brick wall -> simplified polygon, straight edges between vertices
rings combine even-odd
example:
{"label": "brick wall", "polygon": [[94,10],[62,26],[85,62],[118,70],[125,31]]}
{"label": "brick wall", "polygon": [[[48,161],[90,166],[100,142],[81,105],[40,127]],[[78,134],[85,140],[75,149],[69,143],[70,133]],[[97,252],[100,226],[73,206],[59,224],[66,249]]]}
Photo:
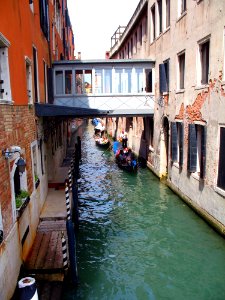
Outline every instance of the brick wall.
{"label": "brick wall", "polygon": [[20,146],[22,150],[22,155],[26,162],[27,179],[28,191],[32,192],[33,187],[32,170],[31,156],[30,143],[36,139],[36,135],[35,131],[36,129],[34,111],[33,107],[27,106],[23,106],[1,105],[0,114],[0,199],[2,216],[3,222],[4,236],[6,237],[10,230],[12,226],[12,214],[10,178],[10,170],[15,162],[6,160],[2,154],[2,150],[9,148],[14,145]]}

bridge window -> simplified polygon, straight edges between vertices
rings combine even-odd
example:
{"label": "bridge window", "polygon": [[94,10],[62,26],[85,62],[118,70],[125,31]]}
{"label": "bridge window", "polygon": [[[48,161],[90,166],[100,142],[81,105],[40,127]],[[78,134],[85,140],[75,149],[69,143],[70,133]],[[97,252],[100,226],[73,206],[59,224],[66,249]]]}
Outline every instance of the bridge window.
{"label": "bridge window", "polygon": [[104,75],[104,92],[107,93],[112,93],[112,72],[111,70],[107,70],[106,68]]}
{"label": "bridge window", "polygon": [[101,94],[102,92],[102,70],[95,70],[95,93],[97,94]]}
{"label": "bridge window", "polygon": [[76,94],[83,94],[92,93],[92,70],[76,70],[75,75],[76,73],[75,78]]}
{"label": "bridge window", "polygon": [[135,73],[134,78],[135,76],[133,83],[134,83],[133,86],[133,92],[135,93],[139,93],[143,92],[144,88],[143,87],[143,69],[141,68],[137,68],[136,70],[135,68]]}
{"label": "bridge window", "polygon": [[125,93],[131,93],[131,82],[132,70],[131,68],[129,69],[124,69],[122,84],[122,92]]}
{"label": "bridge window", "polygon": [[56,82],[56,94],[63,94],[63,71],[56,71],[55,74],[56,80],[55,78]]}
{"label": "bridge window", "polygon": [[65,73],[65,94],[72,94],[72,70],[66,70]]}

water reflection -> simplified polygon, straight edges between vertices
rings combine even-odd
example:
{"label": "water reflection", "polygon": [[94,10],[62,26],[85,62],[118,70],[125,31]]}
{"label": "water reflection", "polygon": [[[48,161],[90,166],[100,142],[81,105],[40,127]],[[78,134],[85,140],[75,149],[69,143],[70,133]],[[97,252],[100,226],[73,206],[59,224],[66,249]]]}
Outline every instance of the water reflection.
{"label": "water reflection", "polygon": [[64,299],[119,299],[124,300],[129,299],[165,299],[204,300],[211,299],[220,300],[225,299],[225,288],[224,284],[225,272],[225,241],[218,235],[163,184],[147,169],[140,169],[136,175],[124,172],[117,167],[110,152],[104,152],[95,147],[94,142],[91,138],[93,131],[91,126],[84,134],[82,141],[83,150],[82,154],[81,175],[79,186],[80,216],[80,227],[78,237],[78,261],[79,283],[78,287],[67,286]]}

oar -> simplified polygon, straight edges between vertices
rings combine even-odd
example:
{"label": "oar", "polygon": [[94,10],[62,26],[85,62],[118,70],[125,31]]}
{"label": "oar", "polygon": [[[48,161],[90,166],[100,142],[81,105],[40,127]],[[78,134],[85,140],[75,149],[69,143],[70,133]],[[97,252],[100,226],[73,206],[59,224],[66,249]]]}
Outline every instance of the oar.
{"label": "oar", "polygon": [[111,143],[108,148],[105,150],[104,151],[101,155],[102,156],[105,152],[111,148]]}

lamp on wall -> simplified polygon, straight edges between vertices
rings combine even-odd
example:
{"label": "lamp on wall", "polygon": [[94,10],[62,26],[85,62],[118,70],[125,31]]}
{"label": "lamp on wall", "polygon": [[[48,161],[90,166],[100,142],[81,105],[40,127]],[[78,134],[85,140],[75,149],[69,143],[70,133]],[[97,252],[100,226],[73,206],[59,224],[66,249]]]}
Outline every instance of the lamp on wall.
{"label": "lamp on wall", "polygon": [[[6,156],[5,157],[5,159],[8,159],[12,157],[13,155],[13,154],[17,153],[21,154],[21,148],[18,146],[12,146],[10,152],[7,148],[6,150],[2,150],[2,155]],[[24,159],[20,156],[20,157],[16,163],[16,164],[18,168],[19,173],[22,174],[25,170],[26,164]]]}

